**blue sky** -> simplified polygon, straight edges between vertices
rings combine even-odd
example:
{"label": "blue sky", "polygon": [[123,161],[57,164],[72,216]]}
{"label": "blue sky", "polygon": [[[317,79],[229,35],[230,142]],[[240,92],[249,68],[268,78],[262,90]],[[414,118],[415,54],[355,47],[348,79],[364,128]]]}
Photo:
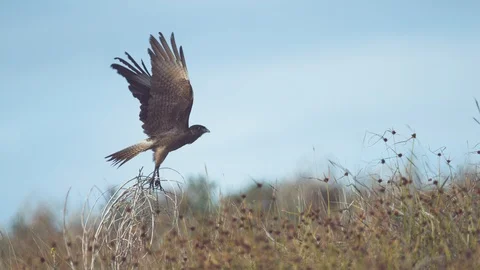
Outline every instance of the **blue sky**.
{"label": "blue sky", "polygon": [[128,91],[126,81],[108,66],[126,50],[136,58],[147,60],[148,37],[161,31],[167,35],[175,31],[177,44],[183,45],[195,96],[191,122],[205,125],[212,131],[194,143],[170,154],[162,166],[174,168],[186,176],[204,173],[206,165],[211,178],[218,181],[223,191],[230,191],[251,184],[250,177],[274,181],[300,171],[324,168],[329,157],[354,170],[360,169],[380,154],[362,144],[366,131],[380,132],[391,127],[410,133],[407,124],[416,132],[425,148],[447,147],[446,151],[458,166],[464,162],[468,142],[472,145],[479,141],[479,128],[470,117],[476,115],[473,98],[479,98],[480,26],[478,1],[337,1],[108,1],[1,1],[0,6],[0,60],[0,142],[0,178],[2,182],[0,224],[6,224],[15,212],[29,202],[46,201],[58,214],[68,188],[72,186],[72,200],[81,201],[93,185],[105,188],[133,177],[142,165],[147,171],[153,168],[151,153],[144,153],[117,170],[105,161],[103,157],[145,138],[138,117],[139,104]]}

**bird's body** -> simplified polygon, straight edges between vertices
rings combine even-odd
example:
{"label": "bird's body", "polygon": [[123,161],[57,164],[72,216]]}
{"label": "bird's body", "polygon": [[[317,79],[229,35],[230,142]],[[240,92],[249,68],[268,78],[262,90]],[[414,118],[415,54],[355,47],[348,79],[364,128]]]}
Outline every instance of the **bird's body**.
{"label": "bird's body", "polygon": [[180,54],[177,49],[173,33],[171,37],[171,50],[162,34],[160,33],[160,42],[150,35],[151,49],[148,49],[152,67],[152,74],[151,76],[142,60],[142,67],[127,53],[128,58],[132,64],[120,58],[115,58],[124,65],[114,63],[110,66],[126,79],[129,84],[129,89],[135,98],[140,101],[140,119],[143,123],[142,127],[148,138],[134,145],[107,156],[108,160],[119,167],[143,151],[152,150],[155,163],[154,177],[158,175],[159,166],[170,152],[192,143],[209,130],[201,125],[194,125],[189,127],[189,118],[193,103],[193,90],[188,77],[188,73],[182,47],[180,47]]}

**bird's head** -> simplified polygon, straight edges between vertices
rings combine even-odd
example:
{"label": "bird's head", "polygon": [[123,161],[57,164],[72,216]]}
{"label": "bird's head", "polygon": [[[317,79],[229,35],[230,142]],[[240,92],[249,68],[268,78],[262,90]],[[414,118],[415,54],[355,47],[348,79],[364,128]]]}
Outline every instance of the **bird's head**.
{"label": "bird's head", "polygon": [[194,140],[198,139],[201,136],[206,133],[209,133],[210,131],[209,129],[204,126],[200,125],[192,125],[189,129],[192,134],[194,138]]}

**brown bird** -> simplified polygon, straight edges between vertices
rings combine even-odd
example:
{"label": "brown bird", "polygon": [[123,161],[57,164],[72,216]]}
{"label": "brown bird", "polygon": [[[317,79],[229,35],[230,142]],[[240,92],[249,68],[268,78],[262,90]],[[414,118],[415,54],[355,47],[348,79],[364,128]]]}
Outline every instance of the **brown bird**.
{"label": "brown bird", "polygon": [[120,57],[114,58],[122,64],[115,63],[110,66],[126,79],[129,84],[129,89],[135,98],[140,101],[140,111],[139,118],[143,123],[142,127],[148,138],[138,143],[110,155],[105,158],[119,167],[140,153],[152,149],[155,165],[151,185],[156,184],[162,189],[159,179],[159,167],[170,152],[192,143],[205,133],[210,132],[207,128],[201,125],[195,125],[189,126],[189,118],[193,103],[193,90],[189,78],[182,46],[178,52],[173,32],[171,36],[171,50],[163,35],[159,32],[160,42],[151,35],[149,40],[151,46],[148,50],[152,67],[151,76],[142,60],[142,67],[125,51],[130,63]]}

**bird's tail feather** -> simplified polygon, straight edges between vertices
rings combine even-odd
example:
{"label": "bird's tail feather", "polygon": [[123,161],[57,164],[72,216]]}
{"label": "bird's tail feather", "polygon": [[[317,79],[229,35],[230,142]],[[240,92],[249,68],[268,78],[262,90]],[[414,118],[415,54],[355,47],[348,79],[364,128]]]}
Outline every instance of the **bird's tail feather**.
{"label": "bird's tail feather", "polygon": [[113,166],[119,165],[118,166],[118,167],[122,166],[125,163],[140,153],[147,150],[151,148],[153,144],[150,140],[145,140],[141,142],[114,153],[106,157],[107,161],[111,161]]}

